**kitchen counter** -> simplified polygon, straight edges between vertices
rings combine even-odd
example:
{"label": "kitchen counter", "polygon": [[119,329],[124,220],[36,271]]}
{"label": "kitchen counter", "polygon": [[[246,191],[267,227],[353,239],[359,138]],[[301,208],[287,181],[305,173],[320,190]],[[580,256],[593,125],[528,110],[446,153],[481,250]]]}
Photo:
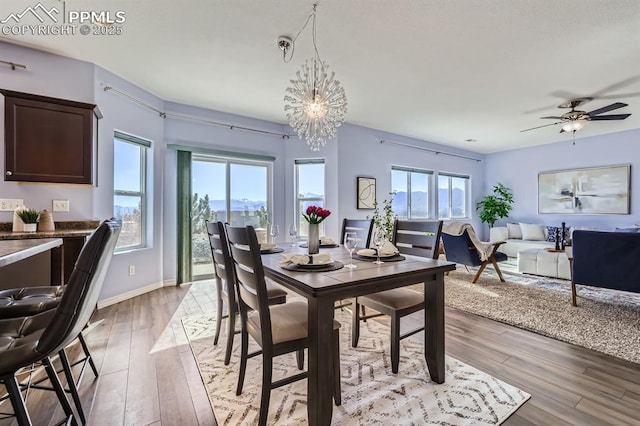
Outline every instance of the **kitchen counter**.
{"label": "kitchen counter", "polygon": [[0,240],[15,240],[32,239],[55,238],[85,237],[91,234],[99,225],[99,221],[71,221],[67,222],[55,222],[55,230],[51,231],[23,232],[11,232],[12,223],[0,223]]}

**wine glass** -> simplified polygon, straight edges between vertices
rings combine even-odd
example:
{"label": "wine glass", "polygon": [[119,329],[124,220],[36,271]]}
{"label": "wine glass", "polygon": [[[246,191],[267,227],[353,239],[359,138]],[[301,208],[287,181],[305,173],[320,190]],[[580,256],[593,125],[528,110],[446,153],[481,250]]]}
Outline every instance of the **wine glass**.
{"label": "wine glass", "polygon": [[385,263],[380,260],[380,250],[384,245],[386,241],[386,235],[384,231],[385,230],[377,230],[374,235],[374,243],[376,247],[377,259],[374,263],[379,265]]}
{"label": "wine glass", "polygon": [[296,245],[297,229],[295,224],[291,224],[288,229],[288,231],[292,241],[291,243],[291,247],[293,247]]}
{"label": "wine glass", "polygon": [[356,247],[358,242],[357,238],[357,234],[354,232],[346,232],[343,244],[344,244],[345,249],[349,252],[350,256],[350,264],[344,266],[350,268],[357,268],[357,266],[353,264],[352,259],[352,254]]}
{"label": "wine glass", "polygon": [[270,234],[272,238],[272,241],[275,245],[279,234],[279,226],[277,225],[271,225],[270,230]]}

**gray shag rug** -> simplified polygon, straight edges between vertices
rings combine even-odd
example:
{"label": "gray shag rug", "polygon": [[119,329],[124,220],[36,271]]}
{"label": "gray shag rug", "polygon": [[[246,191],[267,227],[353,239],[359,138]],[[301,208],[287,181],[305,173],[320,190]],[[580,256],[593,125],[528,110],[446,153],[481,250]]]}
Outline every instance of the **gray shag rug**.
{"label": "gray shag rug", "polygon": [[571,306],[570,281],[507,272],[509,268],[502,268],[506,283],[500,282],[493,269],[487,268],[476,284],[470,283],[474,271],[466,272],[463,266],[458,265],[458,270],[450,273],[445,279],[445,304],[451,307],[505,323],[573,344],[614,356],[640,365],[640,294],[581,286],[577,286],[578,307]]}

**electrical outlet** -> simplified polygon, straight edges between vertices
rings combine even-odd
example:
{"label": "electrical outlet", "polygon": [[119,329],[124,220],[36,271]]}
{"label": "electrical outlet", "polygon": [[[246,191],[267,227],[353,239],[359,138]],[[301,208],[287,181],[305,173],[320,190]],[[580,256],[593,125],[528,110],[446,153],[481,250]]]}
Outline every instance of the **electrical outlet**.
{"label": "electrical outlet", "polygon": [[23,199],[0,199],[0,211],[13,211],[24,204]]}
{"label": "electrical outlet", "polygon": [[69,200],[52,200],[52,208],[53,212],[69,212]]}
{"label": "electrical outlet", "polygon": [[131,276],[135,275],[135,265],[130,265],[129,268],[129,276]]}

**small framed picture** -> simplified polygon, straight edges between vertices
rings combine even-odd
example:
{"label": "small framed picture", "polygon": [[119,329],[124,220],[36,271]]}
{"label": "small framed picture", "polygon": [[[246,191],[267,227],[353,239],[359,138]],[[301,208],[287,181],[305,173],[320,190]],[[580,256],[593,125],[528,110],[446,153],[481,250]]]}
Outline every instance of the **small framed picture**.
{"label": "small framed picture", "polygon": [[357,177],[357,209],[373,209],[376,198],[376,179],[371,177]]}

